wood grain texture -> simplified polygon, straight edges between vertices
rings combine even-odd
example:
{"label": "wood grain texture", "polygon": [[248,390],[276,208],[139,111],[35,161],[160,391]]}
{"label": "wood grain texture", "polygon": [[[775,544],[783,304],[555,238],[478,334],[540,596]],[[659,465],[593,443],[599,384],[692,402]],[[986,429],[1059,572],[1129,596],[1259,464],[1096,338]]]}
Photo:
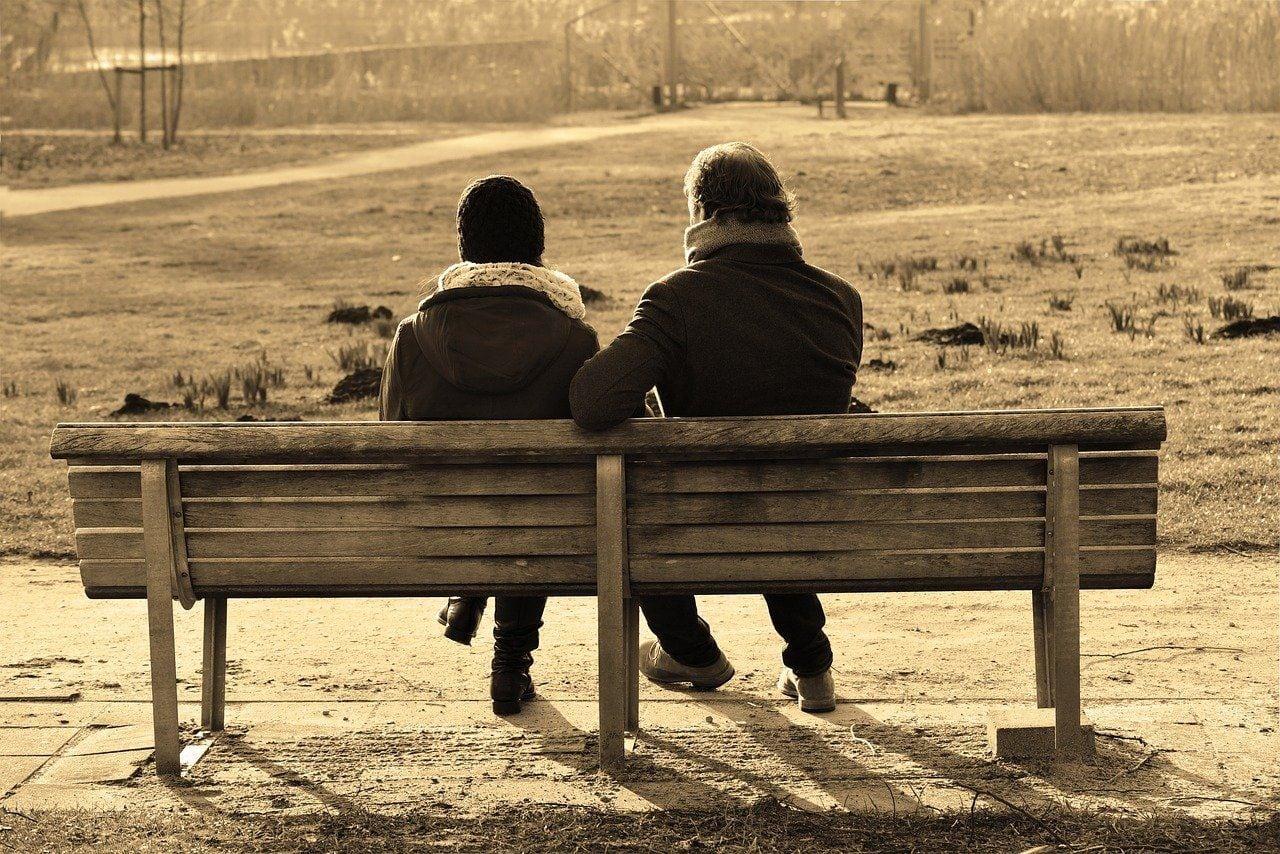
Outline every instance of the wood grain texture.
{"label": "wood grain texture", "polygon": [[630,663],[627,645],[630,635],[627,630],[629,587],[625,468],[622,456],[605,456],[597,458],[596,501],[597,505],[596,536],[598,632],[599,728],[599,762],[602,770],[609,771],[621,768],[625,758],[624,736],[630,712],[631,690],[629,685]]}
{"label": "wood grain texture", "polygon": [[[880,522],[689,525],[631,525],[632,554],[638,555],[723,553],[728,554],[755,554],[780,552],[869,551],[917,549],[939,549],[1040,547],[1044,545],[1044,524],[1037,520],[951,521],[915,520]],[[1086,520],[1081,526],[1081,541],[1087,545],[1155,545],[1155,519],[1103,519]]]}
{"label": "wood grain texture", "polygon": [[[250,497],[187,499],[184,503],[186,528],[339,527],[439,527],[563,525],[592,524],[595,500],[589,495],[552,496],[438,496],[420,500],[383,498],[378,496]],[[805,522],[898,519],[961,519],[1044,518],[1044,489],[1029,487],[1006,490],[973,490],[904,492],[853,490],[753,493],[633,494],[629,500],[629,518],[638,524],[699,524],[715,522]],[[1155,516],[1158,490],[1153,486],[1100,486],[1081,488],[1081,517]],[[73,518],[77,528],[141,528],[140,499],[89,499],[73,501]]]}
{"label": "wood grain texture", "polygon": [[[456,557],[568,555],[587,555],[593,552],[593,528],[587,526],[557,527],[374,529],[248,529],[210,530],[192,529],[186,536],[188,559],[233,558],[344,558],[355,561],[372,558]],[[125,560],[141,555],[142,535],[137,531],[126,529],[79,529],[76,533],[77,549],[82,559]]]}
{"label": "wood grain texture", "polygon": [[[993,568],[980,552],[905,554],[834,553],[758,556],[743,574],[744,557],[705,555],[682,558],[633,558],[630,573],[633,584],[643,584],[643,592],[689,591],[732,594],[792,589],[819,592],[856,592],[890,590],[1038,590],[1043,576],[1043,555],[1039,549],[995,559],[1000,565]],[[193,561],[191,565],[196,590],[202,595],[257,596],[373,595],[404,596],[447,595],[451,592],[594,595],[596,584],[594,557],[575,558],[473,558],[338,560]],[[1154,581],[1156,553],[1153,547],[1110,547],[1081,549],[1081,586],[1085,589],[1148,589]],[[81,560],[81,578],[89,598],[145,598],[146,572],[143,560]],[[882,582],[874,578],[876,571],[885,574]],[[672,574],[677,563],[687,567]],[[976,567],[966,575],[965,566]]]}
{"label": "wood grain texture", "polygon": [[1081,726],[1080,665],[1080,625],[1079,598],[1081,582],[1080,550],[1082,539],[1079,505],[1080,461],[1075,445],[1053,445],[1049,452],[1049,478],[1047,488],[1047,524],[1050,535],[1046,541],[1044,586],[1051,590],[1052,620],[1052,663],[1050,667],[1055,718],[1056,752],[1060,758],[1080,759],[1085,751],[1085,739]]}
{"label": "wood grain texture", "polygon": [[145,580],[147,604],[154,742],[154,757],[157,773],[163,776],[177,776],[180,772],[175,640],[173,614],[173,578],[174,566],[173,543],[169,528],[168,485],[165,460],[144,463],[141,474],[144,529],[146,533],[145,550]]}
{"label": "wood grain texture", "polygon": [[224,729],[225,716],[226,662],[227,601],[225,596],[214,596],[205,598],[204,610],[203,663],[201,677],[201,727],[208,732],[218,732]]}
{"label": "wood grain texture", "polygon": [[522,457],[569,453],[582,454],[689,453],[760,450],[785,452],[807,447],[837,448],[920,443],[1001,443],[1070,444],[1162,442],[1167,432],[1162,408],[1147,408],[860,414],[854,415],[681,419],[635,419],[603,433],[586,433],[567,421],[217,423],[59,424],[51,437],[51,455],[56,458],[174,458],[189,461],[235,458],[271,460],[292,455],[368,460],[465,454]]}
{"label": "wood grain texture", "polygon": [[188,528],[271,528],[275,527],[395,529],[399,528],[587,526],[594,525],[594,498],[587,495],[521,496],[439,496],[421,500],[368,497],[311,499],[199,499],[186,502],[185,513]]}
{"label": "wood grain texture", "polygon": [[697,493],[899,489],[953,489],[967,487],[1042,487],[1045,481],[1045,459],[1027,458],[971,460],[966,458],[953,459],[833,458],[821,459],[708,462],[637,463],[630,466],[629,481],[632,493]]}
{"label": "wood grain texture", "polygon": [[629,501],[629,518],[633,524],[675,524],[833,522],[897,520],[1044,518],[1044,494],[1042,489],[1027,488],[1004,491],[899,492],[844,490],[792,492],[655,493],[632,494]]}
{"label": "wood grain texture", "polygon": [[591,468],[586,465],[512,463],[508,465],[474,464],[360,467],[340,466],[288,466],[219,468],[206,466],[183,467],[185,496],[191,498],[233,497],[374,496],[393,498],[420,498],[428,496],[453,496],[593,494],[594,486]]}

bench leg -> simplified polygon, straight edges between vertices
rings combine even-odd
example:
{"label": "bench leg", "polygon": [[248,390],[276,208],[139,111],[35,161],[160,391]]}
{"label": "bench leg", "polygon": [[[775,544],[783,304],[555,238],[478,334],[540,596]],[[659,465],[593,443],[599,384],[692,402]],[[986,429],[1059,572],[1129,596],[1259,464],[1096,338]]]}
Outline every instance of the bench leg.
{"label": "bench leg", "polygon": [[625,638],[624,642],[627,661],[626,675],[627,687],[626,730],[634,735],[639,729],[639,662],[638,658],[639,614],[638,600],[629,597],[624,604]]}
{"label": "bench leg", "polygon": [[1052,673],[1053,627],[1052,597],[1044,591],[1036,590],[1032,592],[1033,603],[1034,647],[1037,704],[1039,708],[1050,708],[1054,706]]}
{"label": "bench leg", "polygon": [[202,729],[208,732],[217,732],[224,729],[225,715],[227,597],[207,597],[204,602],[204,627],[201,720]]}
{"label": "bench leg", "polygon": [[177,776],[180,772],[180,758],[173,607],[169,570],[167,566],[156,567],[148,566],[148,617],[150,640],[150,674],[152,694],[154,738],[154,756],[157,773],[162,776]]}
{"label": "bench leg", "polygon": [[1057,755],[1064,759],[1080,759],[1090,750],[1082,726],[1080,683],[1080,578],[1079,455],[1077,446],[1051,445],[1049,451],[1046,525],[1046,570],[1052,572],[1052,592],[1044,612],[1053,619],[1048,627],[1050,654],[1047,658],[1052,703],[1055,711],[1055,743]]}
{"label": "bench leg", "polygon": [[625,613],[625,599],[601,595],[598,600],[599,692],[599,759],[601,770],[608,772],[622,769],[625,759],[624,733],[627,725],[627,711],[629,703],[628,675],[629,663],[626,650]]}

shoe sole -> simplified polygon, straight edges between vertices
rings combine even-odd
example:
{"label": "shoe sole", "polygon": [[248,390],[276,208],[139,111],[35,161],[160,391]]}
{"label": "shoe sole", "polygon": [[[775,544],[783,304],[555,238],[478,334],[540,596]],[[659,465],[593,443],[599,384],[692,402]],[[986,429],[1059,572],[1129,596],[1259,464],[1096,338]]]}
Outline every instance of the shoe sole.
{"label": "shoe sole", "polygon": [[690,684],[694,690],[703,691],[713,691],[727,683],[737,674],[731,663],[725,670],[718,673],[713,677],[693,678],[678,674],[663,671],[643,674],[651,682],[662,685],[677,685]]}

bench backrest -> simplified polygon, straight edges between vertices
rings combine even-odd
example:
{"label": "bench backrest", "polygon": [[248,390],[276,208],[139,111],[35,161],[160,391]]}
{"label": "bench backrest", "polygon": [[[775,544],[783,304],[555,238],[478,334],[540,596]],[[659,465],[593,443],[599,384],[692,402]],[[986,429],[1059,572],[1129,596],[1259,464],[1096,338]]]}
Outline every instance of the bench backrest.
{"label": "bench backrest", "polygon": [[[96,599],[145,596],[144,516],[168,525],[174,558],[183,565],[174,582],[193,596],[408,595],[512,591],[578,594],[596,591],[597,500],[613,489],[615,506],[625,507],[626,584],[632,592],[744,592],[779,589],[827,591],[1037,589],[1044,581],[1047,505],[1053,494],[1047,459],[1051,445],[1078,451],[1080,572],[1082,587],[1146,587],[1154,581],[1157,450],[1166,433],[1160,408],[703,419],[644,419],[601,434],[588,434],[565,422],[59,424],[53,435],[52,454],[69,461],[77,544],[86,592]],[[623,477],[600,481],[597,462],[618,459]]]}

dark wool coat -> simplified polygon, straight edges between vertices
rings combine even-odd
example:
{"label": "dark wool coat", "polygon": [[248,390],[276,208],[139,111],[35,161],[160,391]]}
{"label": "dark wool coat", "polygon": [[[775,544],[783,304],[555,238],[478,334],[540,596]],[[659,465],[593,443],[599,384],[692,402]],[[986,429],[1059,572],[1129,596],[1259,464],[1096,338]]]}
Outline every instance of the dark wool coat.
{"label": "dark wool coat", "polygon": [[595,331],[581,320],[570,318],[541,293],[522,285],[451,288],[434,294],[421,302],[418,312],[400,323],[383,369],[380,419],[385,420],[476,420],[569,418],[568,390],[574,373],[599,347]]}
{"label": "dark wool coat", "polygon": [[644,294],[626,331],[578,371],[570,393],[574,420],[585,429],[602,430],[631,417],[649,389],[656,386],[667,416],[728,416],[841,413],[848,411],[863,347],[862,306],[859,294],[842,278],[805,263],[798,247],[740,243],[723,247],[651,285]]}

